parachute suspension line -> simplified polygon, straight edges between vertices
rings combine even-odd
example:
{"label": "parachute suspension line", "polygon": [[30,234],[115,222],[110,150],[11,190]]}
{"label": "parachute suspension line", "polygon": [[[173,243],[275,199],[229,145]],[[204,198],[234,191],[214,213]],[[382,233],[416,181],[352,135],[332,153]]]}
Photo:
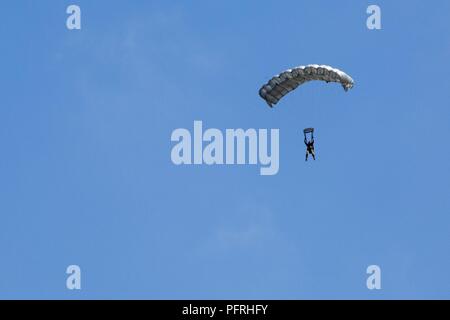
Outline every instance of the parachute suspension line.
{"label": "parachute suspension line", "polygon": [[319,96],[318,85],[319,84],[314,83],[310,83],[309,86],[311,86],[310,93],[305,93],[305,95],[309,95],[310,99],[309,98],[310,104],[309,106],[310,112],[308,112],[307,118],[308,124],[313,123],[314,123],[317,117],[317,113],[320,108],[319,103],[318,94]]}
{"label": "parachute suspension line", "polygon": [[315,83],[311,83],[312,87],[313,85],[311,96],[312,94],[312,109],[313,107],[312,114],[315,119],[315,113],[318,106],[317,105],[317,85],[316,87]]}

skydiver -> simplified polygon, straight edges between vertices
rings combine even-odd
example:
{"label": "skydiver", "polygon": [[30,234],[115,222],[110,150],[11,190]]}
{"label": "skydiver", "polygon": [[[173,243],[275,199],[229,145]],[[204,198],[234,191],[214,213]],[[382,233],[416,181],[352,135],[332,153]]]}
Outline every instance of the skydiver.
{"label": "skydiver", "polygon": [[314,138],[312,133],[311,135],[311,140],[309,141],[308,142],[305,134],[305,137],[304,142],[306,146],[306,154],[305,161],[308,161],[308,156],[310,153],[315,161],[314,141]]}

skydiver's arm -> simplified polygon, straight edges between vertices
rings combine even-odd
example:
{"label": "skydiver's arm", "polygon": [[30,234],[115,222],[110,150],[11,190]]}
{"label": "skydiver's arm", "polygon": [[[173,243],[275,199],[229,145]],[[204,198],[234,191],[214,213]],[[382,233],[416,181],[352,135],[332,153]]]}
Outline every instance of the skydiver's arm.
{"label": "skydiver's arm", "polygon": [[304,143],[306,146],[307,144],[307,140],[305,136]]}

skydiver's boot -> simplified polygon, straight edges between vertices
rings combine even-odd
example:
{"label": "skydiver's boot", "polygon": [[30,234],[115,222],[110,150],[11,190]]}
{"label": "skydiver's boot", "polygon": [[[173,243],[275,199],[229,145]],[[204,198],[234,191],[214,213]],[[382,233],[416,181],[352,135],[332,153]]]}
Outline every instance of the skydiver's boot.
{"label": "skydiver's boot", "polygon": [[306,154],[305,161],[308,161],[308,151]]}

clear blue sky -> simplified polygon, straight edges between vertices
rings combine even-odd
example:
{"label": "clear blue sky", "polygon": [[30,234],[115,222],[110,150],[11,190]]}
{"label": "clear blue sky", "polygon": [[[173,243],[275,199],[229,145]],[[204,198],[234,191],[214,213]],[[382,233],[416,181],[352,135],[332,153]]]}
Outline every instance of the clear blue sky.
{"label": "clear blue sky", "polygon": [[[450,298],[450,30],[448,1],[190,1],[19,1],[1,1],[0,127],[0,298],[202,298],[294,299],[309,298]],[[201,120],[207,128],[280,128],[280,170],[277,176],[260,176],[257,166],[174,166],[170,158],[172,130],[184,127],[192,130],[193,120]],[[310,63],[327,64],[343,69],[355,79],[356,87],[346,94],[339,85],[310,83],[282,100],[275,109],[270,109],[258,95],[258,88],[274,74],[290,67]],[[301,128],[315,126],[318,161],[305,163]],[[374,2],[382,8],[382,31],[369,31],[366,27],[366,7]],[[82,7],[82,31],[66,30],[66,6],[75,3]],[[68,291],[65,286],[67,265],[78,264],[82,270],[82,291]],[[366,287],[366,268],[373,263],[382,268],[382,291],[369,291]]]}

